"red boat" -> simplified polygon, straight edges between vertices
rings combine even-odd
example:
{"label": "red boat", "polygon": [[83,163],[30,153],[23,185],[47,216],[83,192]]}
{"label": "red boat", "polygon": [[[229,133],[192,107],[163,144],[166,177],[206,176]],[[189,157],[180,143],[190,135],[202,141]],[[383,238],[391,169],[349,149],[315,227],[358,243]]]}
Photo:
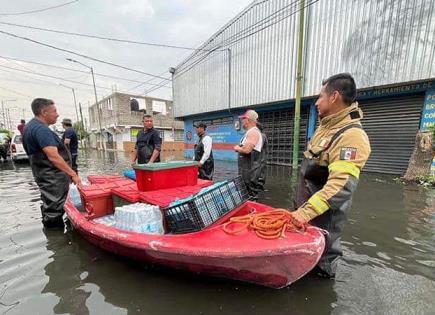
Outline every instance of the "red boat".
{"label": "red boat", "polygon": [[266,240],[258,237],[254,231],[247,230],[234,235],[228,234],[223,230],[222,225],[232,217],[248,214],[254,211],[258,213],[274,209],[263,204],[248,201],[232,211],[202,231],[184,234],[174,234],[156,235],[131,232],[97,223],[87,217],[85,212],[80,212],[68,197],[65,206],[65,210],[73,226],[89,241],[97,246],[116,254],[140,260],[146,262],[164,265],[197,273],[249,282],[274,288],[282,288],[289,285],[306,274],[316,265],[324,250],[325,240],[321,231],[314,227],[308,226],[305,232],[287,232],[285,237],[272,240]]}

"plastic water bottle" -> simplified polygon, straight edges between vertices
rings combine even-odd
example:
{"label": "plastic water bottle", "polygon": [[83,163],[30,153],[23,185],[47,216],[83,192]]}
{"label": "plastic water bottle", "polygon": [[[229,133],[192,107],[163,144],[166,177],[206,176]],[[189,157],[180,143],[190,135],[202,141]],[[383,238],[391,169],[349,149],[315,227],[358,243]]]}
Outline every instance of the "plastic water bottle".
{"label": "plastic water bottle", "polygon": [[80,208],[82,206],[82,202],[81,199],[80,194],[76,185],[71,183],[69,193],[72,201],[74,205],[76,208]]}

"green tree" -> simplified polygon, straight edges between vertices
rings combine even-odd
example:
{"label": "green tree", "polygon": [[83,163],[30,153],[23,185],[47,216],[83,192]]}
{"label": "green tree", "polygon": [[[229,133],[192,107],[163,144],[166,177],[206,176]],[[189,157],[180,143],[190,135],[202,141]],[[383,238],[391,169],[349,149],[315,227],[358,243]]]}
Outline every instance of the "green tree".
{"label": "green tree", "polygon": [[78,121],[73,124],[73,127],[77,134],[80,140],[85,139],[89,139],[89,134],[85,129],[82,121]]}

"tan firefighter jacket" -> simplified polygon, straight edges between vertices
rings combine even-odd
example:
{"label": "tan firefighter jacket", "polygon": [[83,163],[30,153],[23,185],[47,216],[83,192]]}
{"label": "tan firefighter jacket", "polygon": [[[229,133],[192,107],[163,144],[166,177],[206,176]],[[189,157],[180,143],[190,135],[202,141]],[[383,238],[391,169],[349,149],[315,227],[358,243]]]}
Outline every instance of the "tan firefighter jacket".
{"label": "tan firefighter jacket", "polygon": [[[346,130],[340,135],[330,144],[332,138],[338,131],[347,126],[356,124],[361,126],[362,112],[359,108],[357,101],[345,109],[337,113],[322,119],[319,126],[315,132],[304,154],[305,158],[310,159],[314,159],[317,165],[327,167],[328,171],[326,184],[320,190],[315,193],[296,211],[296,215],[303,217],[305,221],[309,221],[327,211],[331,208],[335,209],[340,208],[346,203],[350,204],[352,195],[356,188],[359,179],[360,173],[370,155],[371,149],[368,137],[364,130],[360,128],[350,128]],[[315,156],[318,152],[323,152],[316,158]]]}

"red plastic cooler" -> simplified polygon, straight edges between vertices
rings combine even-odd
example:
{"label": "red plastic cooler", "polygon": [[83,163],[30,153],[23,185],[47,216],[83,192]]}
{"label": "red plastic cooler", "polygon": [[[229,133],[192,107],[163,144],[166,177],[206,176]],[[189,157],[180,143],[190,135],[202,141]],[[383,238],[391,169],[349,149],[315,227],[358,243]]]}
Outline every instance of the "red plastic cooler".
{"label": "red plastic cooler", "polygon": [[113,204],[110,189],[102,188],[100,184],[84,186],[79,187],[79,191],[81,196],[83,206],[87,213],[89,218],[94,218],[102,216],[113,213]]}
{"label": "red plastic cooler", "polygon": [[127,185],[120,187],[112,189],[112,197],[114,208],[128,204],[140,202],[140,192],[137,187],[135,183],[133,184]]}
{"label": "red plastic cooler", "polygon": [[123,176],[119,175],[89,175],[87,178],[91,184],[99,184],[104,183],[117,181],[127,179]]}
{"label": "red plastic cooler", "polygon": [[197,162],[191,161],[171,161],[171,162],[144,164],[138,164],[133,167],[135,170],[137,187],[141,191],[149,191],[184,186],[193,186],[197,184],[198,168]]}

